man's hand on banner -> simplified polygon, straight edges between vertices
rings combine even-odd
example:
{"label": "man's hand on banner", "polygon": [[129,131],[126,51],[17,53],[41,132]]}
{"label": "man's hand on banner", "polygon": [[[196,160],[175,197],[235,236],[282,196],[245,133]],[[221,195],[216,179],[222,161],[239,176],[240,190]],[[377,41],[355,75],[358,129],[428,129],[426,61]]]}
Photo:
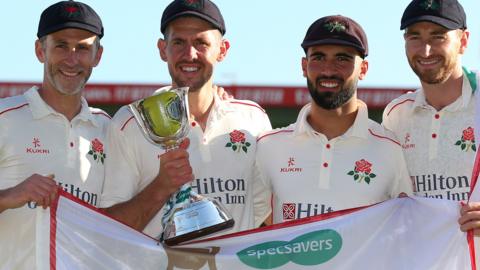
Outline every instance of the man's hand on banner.
{"label": "man's hand on banner", "polygon": [[13,187],[0,191],[0,213],[7,209],[11,209],[21,207],[29,202],[33,202],[45,209],[54,201],[57,195],[57,184],[53,179],[53,175],[44,176],[37,174],[33,174],[21,183]]}
{"label": "man's hand on banner", "polygon": [[476,236],[480,236],[480,202],[468,202],[470,203],[463,204],[460,210],[460,214],[461,216],[458,221],[460,225],[460,229],[465,232],[469,230],[474,229],[474,235]]}

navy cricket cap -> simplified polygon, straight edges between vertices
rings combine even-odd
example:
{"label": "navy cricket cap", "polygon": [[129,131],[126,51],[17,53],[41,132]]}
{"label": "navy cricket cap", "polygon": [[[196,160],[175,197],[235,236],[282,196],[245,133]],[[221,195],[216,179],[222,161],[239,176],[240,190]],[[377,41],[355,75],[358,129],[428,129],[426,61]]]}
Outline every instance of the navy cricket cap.
{"label": "navy cricket cap", "polygon": [[164,34],[167,26],[170,22],[180,17],[185,16],[195,16],[205,20],[210,23],[224,35],[226,31],[224,20],[222,15],[220,11],[216,5],[209,0],[175,0],[167,6],[162,15],[161,22],[161,32]]}
{"label": "navy cricket cap", "polygon": [[50,6],[42,12],[38,27],[37,37],[40,38],[54,32],[67,28],[76,28],[92,32],[102,38],[104,34],[104,30],[101,19],[95,11],[88,5],[80,2],[72,1],[61,1]]}
{"label": "navy cricket cap", "polygon": [[350,18],[339,15],[329,16],[323,17],[315,21],[308,29],[305,37],[301,45],[305,52],[307,52],[308,47],[319,45],[340,45],[351,46],[358,50],[362,58],[365,58],[368,54],[368,44],[366,35],[361,26],[356,22]]}
{"label": "navy cricket cap", "polygon": [[457,0],[413,0],[406,8],[401,19],[401,24],[400,29],[402,30],[415,23],[425,21],[434,23],[451,30],[460,29],[465,29],[467,28],[465,11],[461,5]]}

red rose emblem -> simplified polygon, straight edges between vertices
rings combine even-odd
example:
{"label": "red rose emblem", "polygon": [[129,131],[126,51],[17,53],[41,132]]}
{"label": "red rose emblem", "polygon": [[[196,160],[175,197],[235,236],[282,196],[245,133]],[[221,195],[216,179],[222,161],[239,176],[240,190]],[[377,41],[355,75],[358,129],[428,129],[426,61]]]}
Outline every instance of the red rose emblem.
{"label": "red rose emblem", "polygon": [[103,153],[103,145],[96,137],[92,142],[92,147],[93,151],[100,153]]}
{"label": "red rose emblem", "polygon": [[230,139],[232,143],[241,143],[245,142],[245,134],[243,132],[236,130],[234,130],[234,131],[230,133]]}
{"label": "red rose emblem", "polygon": [[474,129],[471,127],[466,128],[468,129],[463,130],[462,140],[463,139],[465,141],[474,141]]}
{"label": "red rose emblem", "polygon": [[359,172],[363,172],[370,175],[371,169],[372,164],[367,161],[363,159],[360,160],[355,162],[355,171]]}

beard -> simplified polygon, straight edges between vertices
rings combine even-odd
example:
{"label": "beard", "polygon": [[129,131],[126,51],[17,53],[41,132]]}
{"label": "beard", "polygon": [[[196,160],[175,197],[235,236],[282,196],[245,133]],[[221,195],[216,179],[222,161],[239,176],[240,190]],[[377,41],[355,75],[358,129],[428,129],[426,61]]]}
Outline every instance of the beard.
{"label": "beard", "polygon": [[422,70],[416,66],[417,60],[415,57],[412,60],[408,59],[409,64],[414,72],[422,82],[429,84],[437,84],[445,82],[450,77],[453,72],[455,68],[455,63],[457,62],[457,58],[453,59],[447,60],[443,57],[442,58],[443,65],[439,68],[424,70]]}
{"label": "beard", "polygon": [[56,90],[62,94],[66,95],[70,95],[72,96],[77,94],[81,92],[89,78],[91,73],[92,69],[87,72],[85,77],[81,78],[77,78],[77,82],[72,82],[66,81],[60,71],[54,71],[54,66],[50,65],[45,67],[46,71],[47,78],[49,82]]}
{"label": "beard", "polygon": [[175,74],[174,71],[170,71],[170,74],[172,78],[173,83],[178,87],[189,87],[189,92],[195,92],[202,88],[210,79],[212,77],[213,71],[212,69],[205,69],[205,65],[201,65],[203,73],[197,74],[199,75],[194,78],[182,78],[182,76],[178,74]]}
{"label": "beard", "polygon": [[[342,106],[349,101],[355,92],[358,79],[347,85],[343,84],[344,80],[340,78],[334,76],[332,77],[316,77],[315,85],[308,77],[307,82],[308,89],[313,100],[317,105],[324,109],[329,110],[336,109]],[[325,79],[336,80],[340,83],[341,87],[338,92],[318,92],[316,86],[320,84],[320,81]]]}

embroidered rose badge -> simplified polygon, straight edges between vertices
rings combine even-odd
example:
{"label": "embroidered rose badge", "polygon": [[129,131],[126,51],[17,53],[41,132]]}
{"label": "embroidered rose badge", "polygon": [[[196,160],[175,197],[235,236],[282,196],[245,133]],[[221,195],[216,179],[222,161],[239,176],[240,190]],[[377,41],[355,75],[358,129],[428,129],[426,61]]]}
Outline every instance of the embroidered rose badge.
{"label": "embroidered rose badge", "polygon": [[358,182],[358,183],[362,182],[362,180],[369,184],[372,179],[376,177],[376,175],[370,171],[372,171],[372,164],[366,160],[365,159],[361,159],[361,160],[355,162],[355,166],[354,170],[348,172],[347,174],[353,176],[354,180]]}
{"label": "embroidered rose badge", "polygon": [[248,150],[248,148],[252,145],[248,142],[246,142],[245,135],[244,133],[238,130],[233,130],[230,134],[230,141],[224,146],[230,148],[234,151],[238,152],[242,149],[246,154]]}
{"label": "embroidered rose badge", "polygon": [[197,9],[201,7],[200,1],[198,0],[185,0],[183,1],[185,5],[195,8],[197,8]]}
{"label": "embroidered rose badge", "polygon": [[461,150],[468,152],[470,149],[476,152],[476,148],[474,134],[474,129],[471,127],[466,128],[468,129],[463,130],[461,139],[456,142],[455,145],[460,146]]}
{"label": "embroidered rose badge", "polygon": [[101,141],[96,138],[92,141],[91,140],[90,150],[88,153],[88,154],[93,156],[93,159],[97,161],[98,162],[104,163],[104,159],[106,158],[106,154],[104,152],[103,143],[102,145]]}

